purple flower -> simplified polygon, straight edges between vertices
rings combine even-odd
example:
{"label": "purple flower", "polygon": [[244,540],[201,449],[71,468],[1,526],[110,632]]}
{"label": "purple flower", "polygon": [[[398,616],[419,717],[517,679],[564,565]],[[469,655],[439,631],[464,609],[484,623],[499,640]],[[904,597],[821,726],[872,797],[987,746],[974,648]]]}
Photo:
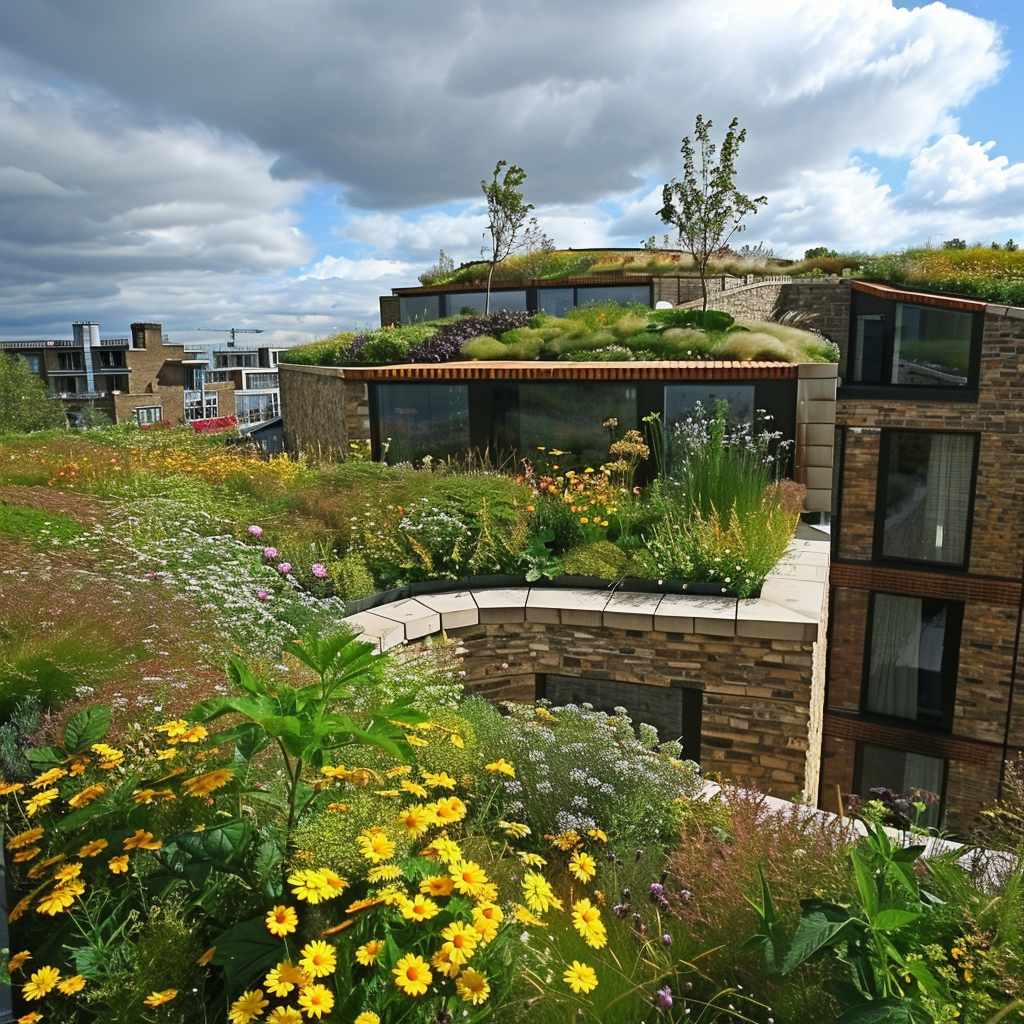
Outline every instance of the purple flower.
{"label": "purple flower", "polygon": [[672,941],[672,936],[666,933],[661,936],[661,941],[663,946],[667,947],[671,945]]}
{"label": "purple flower", "polygon": [[657,903],[664,895],[664,888],[662,884],[658,883],[652,883],[650,886],[650,897],[652,902]]}
{"label": "purple flower", "polygon": [[321,563],[314,563],[311,567],[311,572],[313,576],[319,579],[325,578],[328,574],[326,567]]}
{"label": "purple flower", "polygon": [[673,1006],[673,1001],[671,989],[668,985],[656,991],[654,999],[654,1004],[659,1011],[668,1009]]}
{"label": "purple flower", "polygon": [[287,562],[282,562],[277,565],[277,571],[283,575],[290,573],[292,568],[291,564]]}
{"label": "purple flower", "polygon": [[266,547],[263,553],[265,558],[272,560],[278,558],[278,552],[276,548],[272,547]]}
{"label": "purple flower", "polygon": [[266,601],[270,599],[270,596],[267,591],[263,590],[259,590],[256,595],[258,599],[262,601]]}
{"label": "purple flower", "polygon": [[263,533],[263,529],[257,525],[249,525],[248,528],[248,533],[255,538],[261,537]]}
{"label": "purple flower", "polygon": [[627,903],[614,905],[612,909],[615,916],[620,919],[623,919],[629,915],[631,909],[630,904]]}

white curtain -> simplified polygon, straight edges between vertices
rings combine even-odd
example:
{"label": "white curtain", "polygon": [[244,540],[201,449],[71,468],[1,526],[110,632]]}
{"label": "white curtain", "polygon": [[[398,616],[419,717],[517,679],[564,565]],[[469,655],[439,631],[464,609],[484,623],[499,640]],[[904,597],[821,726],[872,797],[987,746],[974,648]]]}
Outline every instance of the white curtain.
{"label": "white curtain", "polygon": [[868,696],[868,709],[878,713],[913,719],[918,717],[918,688],[920,664],[920,642],[922,626],[922,601],[918,598],[879,593],[875,595],[872,630]]}
{"label": "white curtain", "polygon": [[969,435],[937,434],[932,437],[929,457],[921,536],[921,551],[917,557],[952,563],[962,562],[965,548],[975,438]]}

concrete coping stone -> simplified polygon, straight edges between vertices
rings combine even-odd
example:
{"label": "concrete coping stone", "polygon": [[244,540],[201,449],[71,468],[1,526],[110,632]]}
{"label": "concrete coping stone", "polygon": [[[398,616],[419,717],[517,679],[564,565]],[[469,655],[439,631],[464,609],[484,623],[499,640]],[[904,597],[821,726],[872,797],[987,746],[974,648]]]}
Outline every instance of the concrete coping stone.
{"label": "concrete coping stone", "polygon": [[414,640],[441,631],[441,621],[439,613],[414,598],[409,598],[376,607],[373,611],[375,615],[403,624],[405,640]]}
{"label": "concrete coping stone", "polygon": [[827,579],[829,541],[794,539],[788,551],[767,577],[760,598],[739,600],[733,597],[689,594],[656,594],[555,587],[513,587],[417,595],[350,616],[345,620],[376,640],[381,650],[440,631],[480,625],[528,622],[719,636],[741,636],[806,642],[817,640]]}
{"label": "concrete coping stone", "polygon": [[405,638],[404,626],[399,622],[371,612],[361,612],[347,617],[344,621],[350,625],[355,626],[364,639],[376,641],[379,651],[383,652],[404,642]]}
{"label": "concrete coping stone", "polygon": [[815,379],[834,378],[838,377],[838,364],[834,363],[800,363],[798,366],[798,379]]}
{"label": "concrete coping stone", "polygon": [[419,595],[415,598],[419,603],[440,614],[442,629],[447,630],[477,625],[480,620],[479,608],[470,591],[459,591]]}

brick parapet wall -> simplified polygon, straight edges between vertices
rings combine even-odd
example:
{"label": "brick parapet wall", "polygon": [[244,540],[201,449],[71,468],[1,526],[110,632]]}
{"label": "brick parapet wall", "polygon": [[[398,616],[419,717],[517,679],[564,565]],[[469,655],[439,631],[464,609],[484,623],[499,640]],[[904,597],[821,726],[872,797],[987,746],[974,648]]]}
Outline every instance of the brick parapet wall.
{"label": "brick parapet wall", "polygon": [[851,283],[849,279],[839,278],[799,279],[781,285],[777,302],[771,318],[778,319],[789,310],[809,314],[812,318],[806,324],[844,348],[849,335],[850,325]]}
{"label": "brick parapet wall", "polygon": [[538,622],[482,624],[452,632],[465,650],[466,687],[493,700],[534,700],[536,674],[552,674],[635,683],[647,686],[696,688],[703,692],[701,763],[704,769],[731,779],[756,783],[763,791],[786,797],[803,791],[806,777],[815,646],[813,642],[646,632],[618,629],[556,626]]}

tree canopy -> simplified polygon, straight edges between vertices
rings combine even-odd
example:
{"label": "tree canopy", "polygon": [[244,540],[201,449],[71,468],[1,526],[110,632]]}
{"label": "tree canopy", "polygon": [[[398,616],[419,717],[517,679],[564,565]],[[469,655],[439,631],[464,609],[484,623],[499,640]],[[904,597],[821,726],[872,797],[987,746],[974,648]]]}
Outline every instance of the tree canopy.
{"label": "tree canopy", "polygon": [[67,423],[60,403],[49,398],[44,382],[30,370],[26,361],[0,352],[0,433],[21,433],[62,427]]}
{"label": "tree canopy", "polygon": [[674,178],[663,187],[663,206],[658,212],[663,222],[676,227],[681,243],[693,256],[700,275],[704,311],[708,305],[707,268],[711,257],[725,245],[734,234],[743,230],[742,218],[757,212],[758,207],[767,203],[767,196],[752,198],[738,190],[735,183],[736,161],[740,145],[746,140],[746,129],[738,129],[738,119],[733,117],[719,151],[709,135],[714,123],[697,114],[693,140],[688,136],[682,139],[683,179],[681,183]]}

